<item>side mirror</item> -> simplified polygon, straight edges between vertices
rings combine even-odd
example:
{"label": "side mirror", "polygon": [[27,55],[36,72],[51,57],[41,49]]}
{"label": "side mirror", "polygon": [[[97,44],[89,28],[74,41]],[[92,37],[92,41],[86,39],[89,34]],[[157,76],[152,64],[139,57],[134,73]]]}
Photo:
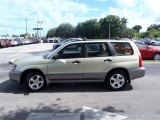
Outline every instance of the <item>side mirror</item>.
{"label": "side mirror", "polygon": [[55,60],[59,59],[59,54],[55,54],[57,55],[54,55],[53,59]]}
{"label": "side mirror", "polygon": [[46,58],[48,55],[49,54],[44,54],[43,57],[45,60]]}

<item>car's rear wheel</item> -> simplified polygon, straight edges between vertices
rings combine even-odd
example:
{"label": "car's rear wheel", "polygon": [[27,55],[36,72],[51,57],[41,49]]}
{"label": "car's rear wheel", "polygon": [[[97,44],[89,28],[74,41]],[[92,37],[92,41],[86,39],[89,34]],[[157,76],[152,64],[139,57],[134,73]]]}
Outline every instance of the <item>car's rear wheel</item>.
{"label": "car's rear wheel", "polygon": [[26,84],[26,87],[31,91],[37,91],[42,89],[42,87],[43,89],[46,84],[46,81],[44,77],[41,73],[37,72],[32,72],[34,73],[30,73],[26,76],[25,80]]}
{"label": "car's rear wheel", "polygon": [[156,53],[155,55],[154,53],[153,59],[156,60],[160,60],[160,53]]}
{"label": "car's rear wheel", "polygon": [[106,82],[108,87],[112,90],[116,91],[121,90],[126,87],[127,83],[127,78],[126,73],[125,73],[122,71],[114,71],[110,73],[106,78]]}

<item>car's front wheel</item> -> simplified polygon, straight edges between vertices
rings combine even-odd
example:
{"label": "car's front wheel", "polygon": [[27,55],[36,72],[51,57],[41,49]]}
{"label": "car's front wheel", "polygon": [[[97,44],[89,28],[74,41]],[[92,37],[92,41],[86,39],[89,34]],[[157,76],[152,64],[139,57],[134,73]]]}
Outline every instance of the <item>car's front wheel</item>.
{"label": "car's front wheel", "polygon": [[34,73],[29,73],[26,77],[25,79],[27,88],[31,91],[37,91],[43,88],[46,84],[46,82],[44,76],[38,72],[32,72]]}
{"label": "car's front wheel", "polygon": [[116,71],[112,72],[107,76],[106,81],[108,87],[112,90],[117,91],[123,89],[127,84],[127,78],[126,74],[122,71]]}
{"label": "car's front wheel", "polygon": [[160,53],[156,53],[155,55],[154,53],[153,59],[156,60],[160,60]]}

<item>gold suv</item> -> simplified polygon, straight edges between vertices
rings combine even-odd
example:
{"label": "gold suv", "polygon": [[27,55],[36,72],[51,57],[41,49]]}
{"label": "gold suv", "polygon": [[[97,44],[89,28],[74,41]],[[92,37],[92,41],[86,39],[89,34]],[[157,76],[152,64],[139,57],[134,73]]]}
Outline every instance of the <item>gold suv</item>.
{"label": "gold suv", "polygon": [[41,89],[45,86],[51,83],[64,82],[104,82],[110,89],[115,90],[119,90],[123,89],[126,85],[131,83],[131,80],[145,76],[145,69],[142,65],[142,58],[138,49],[134,42],[130,41],[120,40],[95,40],[93,41],[84,41],[70,42],[62,45],[52,52],[47,55],[43,56],[31,57],[18,59],[9,61],[13,64],[13,66],[9,73],[9,76],[11,80],[17,81],[21,84],[26,84],[27,88],[28,88],[32,91],[36,91]]}

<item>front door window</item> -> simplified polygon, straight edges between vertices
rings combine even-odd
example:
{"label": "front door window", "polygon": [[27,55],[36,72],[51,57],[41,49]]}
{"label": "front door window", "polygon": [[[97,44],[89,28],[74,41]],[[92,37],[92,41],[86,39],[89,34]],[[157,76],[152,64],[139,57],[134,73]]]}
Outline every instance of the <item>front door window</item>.
{"label": "front door window", "polygon": [[77,58],[81,58],[82,56],[82,44],[74,44],[70,45],[66,47],[61,51],[60,51],[59,55],[60,59],[66,59]]}

